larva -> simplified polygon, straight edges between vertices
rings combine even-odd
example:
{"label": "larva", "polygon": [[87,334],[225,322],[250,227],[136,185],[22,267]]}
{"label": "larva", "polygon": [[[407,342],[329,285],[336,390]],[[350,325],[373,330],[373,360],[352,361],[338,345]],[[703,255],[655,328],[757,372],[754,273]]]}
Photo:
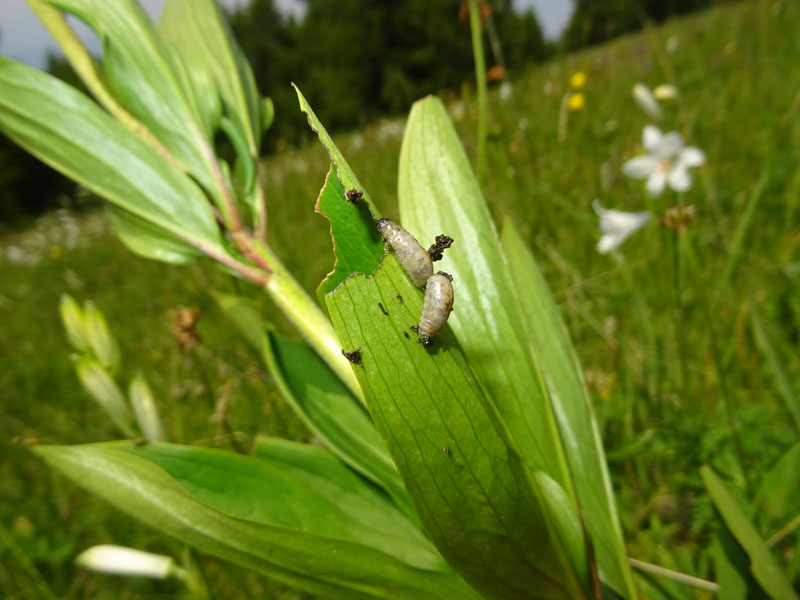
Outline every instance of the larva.
{"label": "larva", "polygon": [[389,219],[383,218],[378,221],[376,225],[384,240],[395,254],[398,262],[417,287],[424,287],[433,273],[433,267],[430,255],[409,232]]}
{"label": "larva", "polygon": [[421,315],[417,327],[418,339],[426,348],[433,345],[434,339],[446,322],[453,307],[454,294],[452,284],[452,276],[440,271],[429,278],[427,282]]}

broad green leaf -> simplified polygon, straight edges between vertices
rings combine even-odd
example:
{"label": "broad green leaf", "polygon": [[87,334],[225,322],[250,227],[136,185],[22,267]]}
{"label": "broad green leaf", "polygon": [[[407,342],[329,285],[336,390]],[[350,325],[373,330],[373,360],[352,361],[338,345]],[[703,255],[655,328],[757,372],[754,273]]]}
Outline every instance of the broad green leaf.
{"label": "broad green leaf", "polygon": [[381,502],[341,489],[338,497],[321,488],[320,481],[307,481],[280,461],[273,460],[263,453],[258,459],[220,450],[160,443],[136,446],[123,442],[116,447],[121,451],[133,453],[147,459],[165,470],[199,499],[232,516],[266,525],[280,526],[362,544],[383,551],[416,568],[438,571],[449,570],[445,562],[416,526],[387,500]]}
{"label": "broad green leaf", "polygon": [[427,532],[445,558],[473,586],[492,598],[579,598],[582,593],[561,541],[555,534],[556,519],[550,514],[543,496],[549,490],[539,487],[513,444],[493,405],[485,398],[449,328],[440,334],[433,349],[426,349],[413,337],[405,335],[421,314],[421,296],[392,255],[388,255],[374,276],[353,275],[326,297],[333,323],[347,351],[360,348],[362,364],[355,369],[377,427],[387,443]]}
{"label": "broad green leaf", "polygon": [[723,483],[708,465],[704,465],[701,469],[701,475],[705,486],[715,506],[719,512],[726,526],[747,554],[750,560],[750,569],[753,575],[763,589],[775,600],[798,600],[798,596],[782,572],[777,562],[771,554],[751,522],[725,487]]}
{"label": "broad green leaf", "polygon": [[385,489],[400,507],[409,515],[414,514],[409,498],[390,456],[368,414],[322,359],[307,344],[286,339],[268,330],[259,313],[246,298],[219,293],[214,295],[220,306],[259,355],[274,378],[283,396],[308,427],[340,458],[357,471]]}
{"label": "broad green leaf", "polygon": [[416,235],[423,245],[443,233],[455,239],[439,267],[454,276],[455,303],[450,323],[468,361],[495,404],[532,470],[542,470],[559,483],[575,501],[565,457],[545,385],[530,351],[530,343],[520,322],[522,312],[492,219],[461,144],[440,100],[429,97],[415,103],[411,111],[401,149],[398,185],[399,203],[403,226]]}
{"label": "broad green leaf", "polygon": [[375,271],[386,250],[369,211],[364,203],[354,205],[345,199],[345,190],[337,178],[332,164],[314,210],[327,218],[330,222],[335,260],[334,268],[319,285],[317,293],[321,303],[325,305],[324,296],[334,289],[352,273],[362,273],[369,274]]}
{"label": "broad green leaf", "polygon": [[308,122],[311,128],[318,136],[321,143],[326,149],[335,168],[338,179],[345,190],[357,190],[363,193],[361,200],[368,208],[374,219],[380,218],[380,213],[373,203],[369,195],[341,153],[297,86],[293,86],[297,94],[301,109],[307,116]]}
{"label": "broad green leaf", "polygon": [[85,389],[106,412],[123,435],[133,437],[135,433],[131,425],[132,415],[123,395],[116,383],[100,364],[88,356],[84,356],[75,363],[76,374]]}
{"label": "broad green leaf", "polygon": [[794,421],[796,431],[800,434],[800,399],[795,392],[793,385],[790,379],[783,361],[778,352],[772,337],[763,321],[760,312],[753,303],[750,307],[751,325],[756,342],[760,350],[765,356],[774,378],[778,391]]}
{"label": "broad green leaf", "polygon": [[110,85],[126,108],[150,130],[186,170],[192,174],[211,194],[218,195],[218,187],[214,177],[208,136],[201,126],[202,119],[191,102],[192,90],[186,88],[186,78],[181,75],[182,66],[177,63],[176,57],[160,37],[154,24],[139,3],[134,0],[116,0],[112,2],[99,2],[95,0],[46,0],[53,6],[77,16],[96,32],[104,44],[103,60]]}
{"label": "broad green leaf", "polygon": [[204,254],[190,245],[185,243],[156,226],[122,208],[109,204],[108,209],[109,219],[121,242],[133,253],[142,257],[172,264],[182,265],[190,263]]}
{"label": "broad green leaf", "polygon": [[[137,448],[127,444],[112,443],[77,446],[37,446],[34,451],[69,478],[131,516],[204,552],[258,571],[281,582],[324,597],[348,599],[355,598],[415,599],[425,597],[444,600],[454,598],[475,599],[479,597],[447,569],[417,567],[392,554],[351,540],[334,538],[324,533],[301,530],[290,526],[261,523],[232,516],[230,510],[248,511],[247,506],[238,502],[236,494],[249,494],[249,490],[240,487],[252,465],[262,465],[260,460],[229,454],[232,466],[222,474],[215,472],[220,465],[210,461],[208,468],[194,464],[179,481],[142,455],[146,452],[156,454],[156,448],[170,447],[159,444],[150,450],[147,445]],[[276,520],[302,522],[313,526],[326,519],[308,514],[319,502],[291,477],[275,477],[288,487],[251,498],[254,507],[249,513],[264,518],[269,506],[274,506]],[[194,489],[203,493],[204,501],[190,492]],[[209,450],[190,448],[204,457]],[[176,460],[169,466],[179,470],[182,463]],[[434,556],[430,561],[438,566],[441,560]],[[425,561],[421,555],[416,557],[417,564]],[[276,498],[283,498],[288,502],[278,503]],[[243,472],[236,470],[247,462]]]}
{"label": "broad green leaf", "polygon": [[602,581],[627,597],[634,598],[635,593],[599,432],[593,415],[590,397],[565,324],[533,256],[510,222],[506,221],[503,228],[502,241],[510,272],[520,298],[524,298],[522,305],[522,322],[544,375],[583,517],[595,554]]}
{"label": "broad green leaf", "polygon": [[84,304],[84,326],[87,339],[94,354],[102,366],[112,372],[118,368],[120,361],[120,351],[117,341],[112,334],[102,313],[92,301],[88,300]]}
{"label": "broad green leaf", "polygon": [[167,0],[161,14],[159,28],[169,42],[174,45],[190,73],[205,72],[214,83],[223,102],[225,113],[245,136],[250,155],[257,158],[261,135],[262,119],[260,113],[261,103],[253,74],[227,23],[217,2],[213,0]]}
{"label": "broad green leaf", "polygon": [[129,386],[128,394],[133,411],[140,428],[145,437],[151,441],[164,441],[167,439],[156,404],[155,398],[151,390],[147,381],[141,373],[137,373],[132,380]]}
{"label": "broad green leaf", "polygon": [[135,216],[201,250],[225,253],[211,206],[199,187],[148,144],[122,126],[81,93],[51,76],[21,64],[0,57],[0,130],[28,151],[62,173]]}
{"label": "broad green leaf", "polygon": [[82,352],[88,351],[89,345],[85,331],[83,310],[80,306],[72,297],[67,294],[62,294],[60,299],[59,308],[60,316],[66,332],[67,338],[71,346],[75,349]]}

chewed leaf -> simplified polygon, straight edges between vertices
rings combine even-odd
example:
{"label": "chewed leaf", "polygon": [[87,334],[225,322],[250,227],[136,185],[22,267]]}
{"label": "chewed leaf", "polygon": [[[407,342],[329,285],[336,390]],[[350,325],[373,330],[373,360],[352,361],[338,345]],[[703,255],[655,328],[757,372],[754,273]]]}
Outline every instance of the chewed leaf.
{"label": "chewed leaf", "polygon": [[319,285],[317,293],[321,303],[325,307],[324,295],[333,290],[351,274],[356,272],[370,274],[379,266],[384,250],[380,235],[374,225],[371,215],[363,202],[353,203],[345,198],[346,191],[335,175],[332,164],[314,210],[329,219],[335,259],[334,268]]}
{"label": "chewed leaf", "polygon": [[370,197],[324,127],[298,88],[294,85],[302,111],[306,114],[310,126],[317,134],[321,143],[326,149],[335,168],[338,179],[343,187],[347,190],[357,190],[362,192],[361,200],[369,209],[375,220],[382,216],[372,202]]}
{"label": "chewed leaf", "polygon": [[579,584],[563,546],[554,531],[559,526],[542,495],[547,493],[530,474],[490,401],[484,395],[447,325],[428,350],[408,330],[419,319],[423,297],[390,253],[373,276],[353,275],[326,297],[331,317],[345,349],[361,348],[362,365],[355,370],[376,425],[389,448],[428,535],[452,567],[487,597],[516,598],[580,598]]}

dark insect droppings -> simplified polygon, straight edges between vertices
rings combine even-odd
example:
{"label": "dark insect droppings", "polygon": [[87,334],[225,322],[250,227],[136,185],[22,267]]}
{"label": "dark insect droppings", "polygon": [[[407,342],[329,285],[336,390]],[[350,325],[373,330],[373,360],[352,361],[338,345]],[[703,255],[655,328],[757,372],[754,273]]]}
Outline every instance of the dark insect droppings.
{"label": "dark insect droppings", "polygon": [[342,349],[342,353],[350,362],[358,365],[363,366],[361,355],[361,347],[360,347],[352,351],[348,352]]}
{"label": "dark insect droppings", "polygon": [[345,193],[345,197],[347,201],[354,205],[358,205],[362,199],[363,193],[362,191],[355,189],[350,189]]}
{"label": "dark insect droppings", "polygon": [[428,252],[433,262],[443,259],[443,251],[450,247],[454,240],[450,237],[443,234],[436,236],[434,244],[429,247]]}
{"label": "dark insect droppings", "polygon": [[382,303],[381,304],[379,301],[378,306],[383,313],[384,315],[388,316],[388,314],[389,314],[385,308]]}
{"label": "dark insect droppings", "polygon": [[401,295],[399,293],[396,297],[399,303],[402,303],[403,301],[403,299]]}
{"label": "dark insect droppings", "polygon": [[410,336],[407,331],[406,333],[404,330],[404,336],[408,339],[410,339]]}

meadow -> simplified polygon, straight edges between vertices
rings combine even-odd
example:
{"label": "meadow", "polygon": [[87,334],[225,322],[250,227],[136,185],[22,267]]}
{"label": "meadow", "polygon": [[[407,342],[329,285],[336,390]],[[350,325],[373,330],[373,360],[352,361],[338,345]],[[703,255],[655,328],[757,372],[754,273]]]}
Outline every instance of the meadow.
{"label": "meadow", "polygon": [[[794,446],[794,466],[798,465],[800,370],[800,168],[800,6],[790,1],[767,0],[727,4],[511,75],[510,86],[490,93],[488,167],[482,188],[497,224],[509,216],[530,244],[566,319],[590,389],[609,463],[630,557],[713,581],[713,545],[717,520],[698,470],[707,463],[734,489],[766,540],[796,516],[800,493],[797,470],[774,471],[775,464]],[[94,301],[104,313],[122,348],[122,381],[141,369],[147,376],[175,441],[239,450],[249,447],[256,432],[309,441],[313,438],[285,404],[265,371],[232,327],[217,326],[222,319],[208,290],[248,294],[262,303],[262,314],[287,335],[296,335],[270,302],[204,261],[181,268],[136,258],[117,241],[101,210],[75,216],[45,215],[28,231],[5,235],[0,246],[0,589],[9,598],[42,598],[46,588],[62,598],[174,597],[183,593],[176,584],[100,576],[73,567],[74,555],[92,544],[114,543],[176,554],[182,546],[118,513],[45,466],[28,448],[37,442],[67,444],[116,439],[113,426],[77,382],[57,309],[61,293]],[[312,210],[330,161],[318,143],[285,149],[266,161],[270,242],[305,289],[312,293],[332,265],[329,224]],[[648,197],[641,181],[625,178],[621,165],[642,152],[642,128],[653,120],[635,104],[630,91],[638,81],[653,88],[666,82],[677,87],[678,98],[662,102],[664,131],[676,131],[707,155],[688,192]],[[388,216],[397,218],[397,166],[405,118],[396,115],[334,138],[375,201]],[[202,558],[210,588],[221,598],[296,598],[306,596],[214,559]],[[598,218],[591,205],[596,198],[603,207],[653,213],[653,221],[620,247],[621,259],[597,253]],[[476,106],[470,85],[444,97],[469,156],[475,156]],[[711,598],[711,594],[648,574],[637,578],[643,598]],[[173,319],[180,306],[198,307],[200,343],[184,352],[177,343]],[[800,539],[797,528],[774,542],[774,554],[794,582],[800,571]],[[679,226],[663,216],[672,206],[693,207]],[[565,93],[585,98],[579,110],[564,109]],[[584,86],[570,90],[570,80],[579,72],[587,76]],[[277,119],[306,119],[299,111]]]}

